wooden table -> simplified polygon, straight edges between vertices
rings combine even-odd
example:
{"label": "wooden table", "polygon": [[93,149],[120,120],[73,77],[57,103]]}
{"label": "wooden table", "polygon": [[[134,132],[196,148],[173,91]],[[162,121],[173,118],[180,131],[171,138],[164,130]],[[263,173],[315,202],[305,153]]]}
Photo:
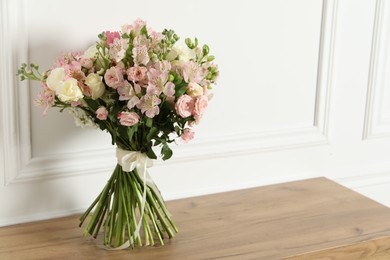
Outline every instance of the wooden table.
{"label": "wooden table", "polygon": [[180,231],[176,238],[167,242],[165,247],[138,248],[134,250],[108,251],[97,247],[93,239],[82,237],[82,229],[78,228],[78,216],[0,228],[0,259],[130,259],[285,259],[326,259],[362,259],[390,259],[390,209],[324,178],[307,180],[179,200],[168,202],[168,206]]}

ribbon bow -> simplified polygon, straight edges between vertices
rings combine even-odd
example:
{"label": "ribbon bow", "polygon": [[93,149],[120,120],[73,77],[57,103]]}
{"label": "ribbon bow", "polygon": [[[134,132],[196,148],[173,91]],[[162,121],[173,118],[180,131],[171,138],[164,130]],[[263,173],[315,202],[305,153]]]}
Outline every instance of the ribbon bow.
{"label": "ribbon bow", "polygon": [[146,168],[153,166],[153,162],[147,155],[140,152],[134,151],[128,151],[118,148],[116,153],[118,162],[118,164],[122,166],[123,171],[130,172],[136,169],[142,172],[146,171]]}

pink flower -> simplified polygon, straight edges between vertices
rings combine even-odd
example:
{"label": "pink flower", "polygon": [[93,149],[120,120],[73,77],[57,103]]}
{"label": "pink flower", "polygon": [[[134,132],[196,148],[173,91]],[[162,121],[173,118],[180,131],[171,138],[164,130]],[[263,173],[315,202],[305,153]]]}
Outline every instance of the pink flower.
{"label": "pink flower", "polygon": [[134,96],[135,94],[134,90],[130,83],[124,80],[123,85],[122,85],[117,88],[117,91],[119,95],[119,101],[128,100]]}
{"label": "pink flower", "polygon": [[182,74],[185,81],[185,82],[189,83],[190,82],[200,83],[205,76],[205,74],[203,68],[200,67],[199,64],[193,61],[188,61],[184,63],[183,62],[182,70]]}
{"label": "pink flower", "polygon": [[122,69],[118,67],[111,67],[111,68],[107,70],[104,76],[105,83],[110,87],[116,89],[122,85],[123,85],[123,81],[124,81],[122,73]]}
{"label": "pink flower", "polygon": [[202,95],[203,95],[204,91],[202,87],[198,84],[193,82],[190,82],[187,87],[187,89],[186,91],[190,96],[195,97]]}
{"label": "pink flower", "polygon": [[147,65],[150,60],[147,47],[144,45],[139,45],[141,46],[134,47],[132,51],[133,55],[134,63],[137,65]]}
{"label": "pink flower", "polygon": [[80,100],[73,102],[71,104],[72,107],[76,107],[81,105],[82,104]]}
{"label": "pink flower", "polygon": [[130,110],[131,109],[140,103],[140,99],[136,96],[134,96],[128,101],[127,106]]}
{"label": "pink flower", "polygon": [[194,109],[194,101],[192,97],[188,95],[184,94],[177,100],[175,107],[177,114],[184,118],[191,116],[192,113]]}
{"label": "pink flower", "polygon": [[144,81],[146,80],[147,72],[147,68],[145,67],[141,67],[137,66],[135,67],[131,67],[126,71],[127,73],[128,80],[131,81],[136,82],[140,81]]}
{"label": "pink flower", "polygon": [[133,23],[132,28],[135,32],[136,34],[140,34],[139,33],[142,28],[142,27],[146,25],[146,21],[143,20],[139,18],[137,18]]}
{"label": "pink flower", "polygon": [[121,37],[119,32],[114,32],[106,31],[106,47],[107,47],[112,44],[113,44],[114,40],[116,39],[120,39]]}
{"label": "pink flower", "polygon": [[98,108],[95,113],[96,113],[97,118],[100,120],[106,120],[108,115],[108,112],[106,108],[102,106]]}
{"label": "pink flower", "polygon": [[113,43],[111,44],[108,52],[110,57],[118,63],[119,62],[126,56],[126,51],[129,45],[128,44],[128,39],[121,39],[115,38]]}
{"label": "pink flower", "polygon": [[167,82],[164,87],[163,93],[168,97],[173,97],[173,96],[175,93],[175,85],[171,82]]}
{"label": "pink flower", "polygon": [[160,110],[159,109],[158,105],[162,102],[161,101],[156,95],[146,94],[146,95],[142,97],[140,101],[137,105],[137,108],[141,109],[141,111],[143,114],[144,112],[147,117],[152,118],[156,115],[158,115]]}
{"label": "pink flower", "polygon": [[183,131],[183,132],[180,137],[181,137],[181,139],[185,142],[183,143],[187,143],[194,138],[194,132],[192,132],[189,128],[185,128]]}
{"label": "pink flower", "polygon": [[54,105],[55,101],[55,93],[45,85],[43,87],[44,91],[42,93],[38,93],[37,95],[37,99],[34,100],[34,104],[43,108],[44,108],[43,112],[42,113],[43,116],[46,116],[47,114],[48,109]]}
{"label": "pink flower", "polygon": [[132,126],[138,123],[140,118],[138,114],[134,112],[122,112],[118,114],[118,119],[120,119],[120,124],[124,126]]}
{"label": "pink flower", "polygon": [[195,101],[194,107],[193,114],[195,117],[199,117],[199,118],[203,115],[206,110],[208,106],[208,97],[204,95],[200,95],[202,96],[197,97]]}
{"label": "pink flower", "polygon": [[93,62],[91,58],[88,58],[82,57],[79,62],[81,66],[85,68],[90,69],[93,67]]}

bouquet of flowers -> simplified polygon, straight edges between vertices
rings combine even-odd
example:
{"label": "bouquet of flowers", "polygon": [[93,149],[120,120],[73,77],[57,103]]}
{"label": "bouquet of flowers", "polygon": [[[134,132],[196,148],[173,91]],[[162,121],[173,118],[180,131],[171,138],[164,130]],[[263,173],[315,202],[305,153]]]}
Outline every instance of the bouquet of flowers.
{"label": "bouquet of flowers", "polygon": [[44,108],[43,115],[52,107],[57,107],[62,111],[67,110],[76,118],[76,123],[82,126],[94,126],[110,133],[113,145],[117,146],[117,154],[118,163],[105,187],[96,199],[81,217],[79,226],[90,216],[84,235],[90,234],[96,238],[103,227],[103,239],[105,247],[120,248],[154,245],[157,240],[163,246],[165,237],[173,238],[178,231],[167,209],[159,190],[151,179],[147,171],[157,157],[156,152],[160,152],[163,160],[169,159],[172,155],[171,144],[179,138],[188,143],[195,135],[189,128],[199,122],[207,107],[212,96],[210,91],[219,74],[217,66],[213,63],[214,57],[209,54],[209,48],[206,44],[199,48],[197,39],[192,40],[187,38],[182,46],[177,44],[179,38],[172,29],[157,32],[148,27],[144,21],[138,19],[133,24],[122,26],[121,31],[100,33],[98,41],[84,52],[76,52],[68,53],[59,58],[53,67],[46,72],[40,73],[37,65],[22,65],[18,72],[21,80],[36,80],[42,82],[42,89],[34,103]]}

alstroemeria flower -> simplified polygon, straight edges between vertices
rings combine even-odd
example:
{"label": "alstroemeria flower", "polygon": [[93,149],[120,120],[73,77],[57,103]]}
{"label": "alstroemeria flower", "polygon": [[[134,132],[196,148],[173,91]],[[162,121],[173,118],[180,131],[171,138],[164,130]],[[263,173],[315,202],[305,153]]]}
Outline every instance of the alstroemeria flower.
{"label": "alstroemeria flower", "polygon": [[158,106],[161,102],[161,101],[157,96],[152,94],[153,95],[146,94],[146,95],[142,97],[139,103],[137,104],[137,108],[139,108],[143,114],[144,112],[146,116],[150,118],[153,118],[154,116],[159,114],[159,110],[160,111]]}

